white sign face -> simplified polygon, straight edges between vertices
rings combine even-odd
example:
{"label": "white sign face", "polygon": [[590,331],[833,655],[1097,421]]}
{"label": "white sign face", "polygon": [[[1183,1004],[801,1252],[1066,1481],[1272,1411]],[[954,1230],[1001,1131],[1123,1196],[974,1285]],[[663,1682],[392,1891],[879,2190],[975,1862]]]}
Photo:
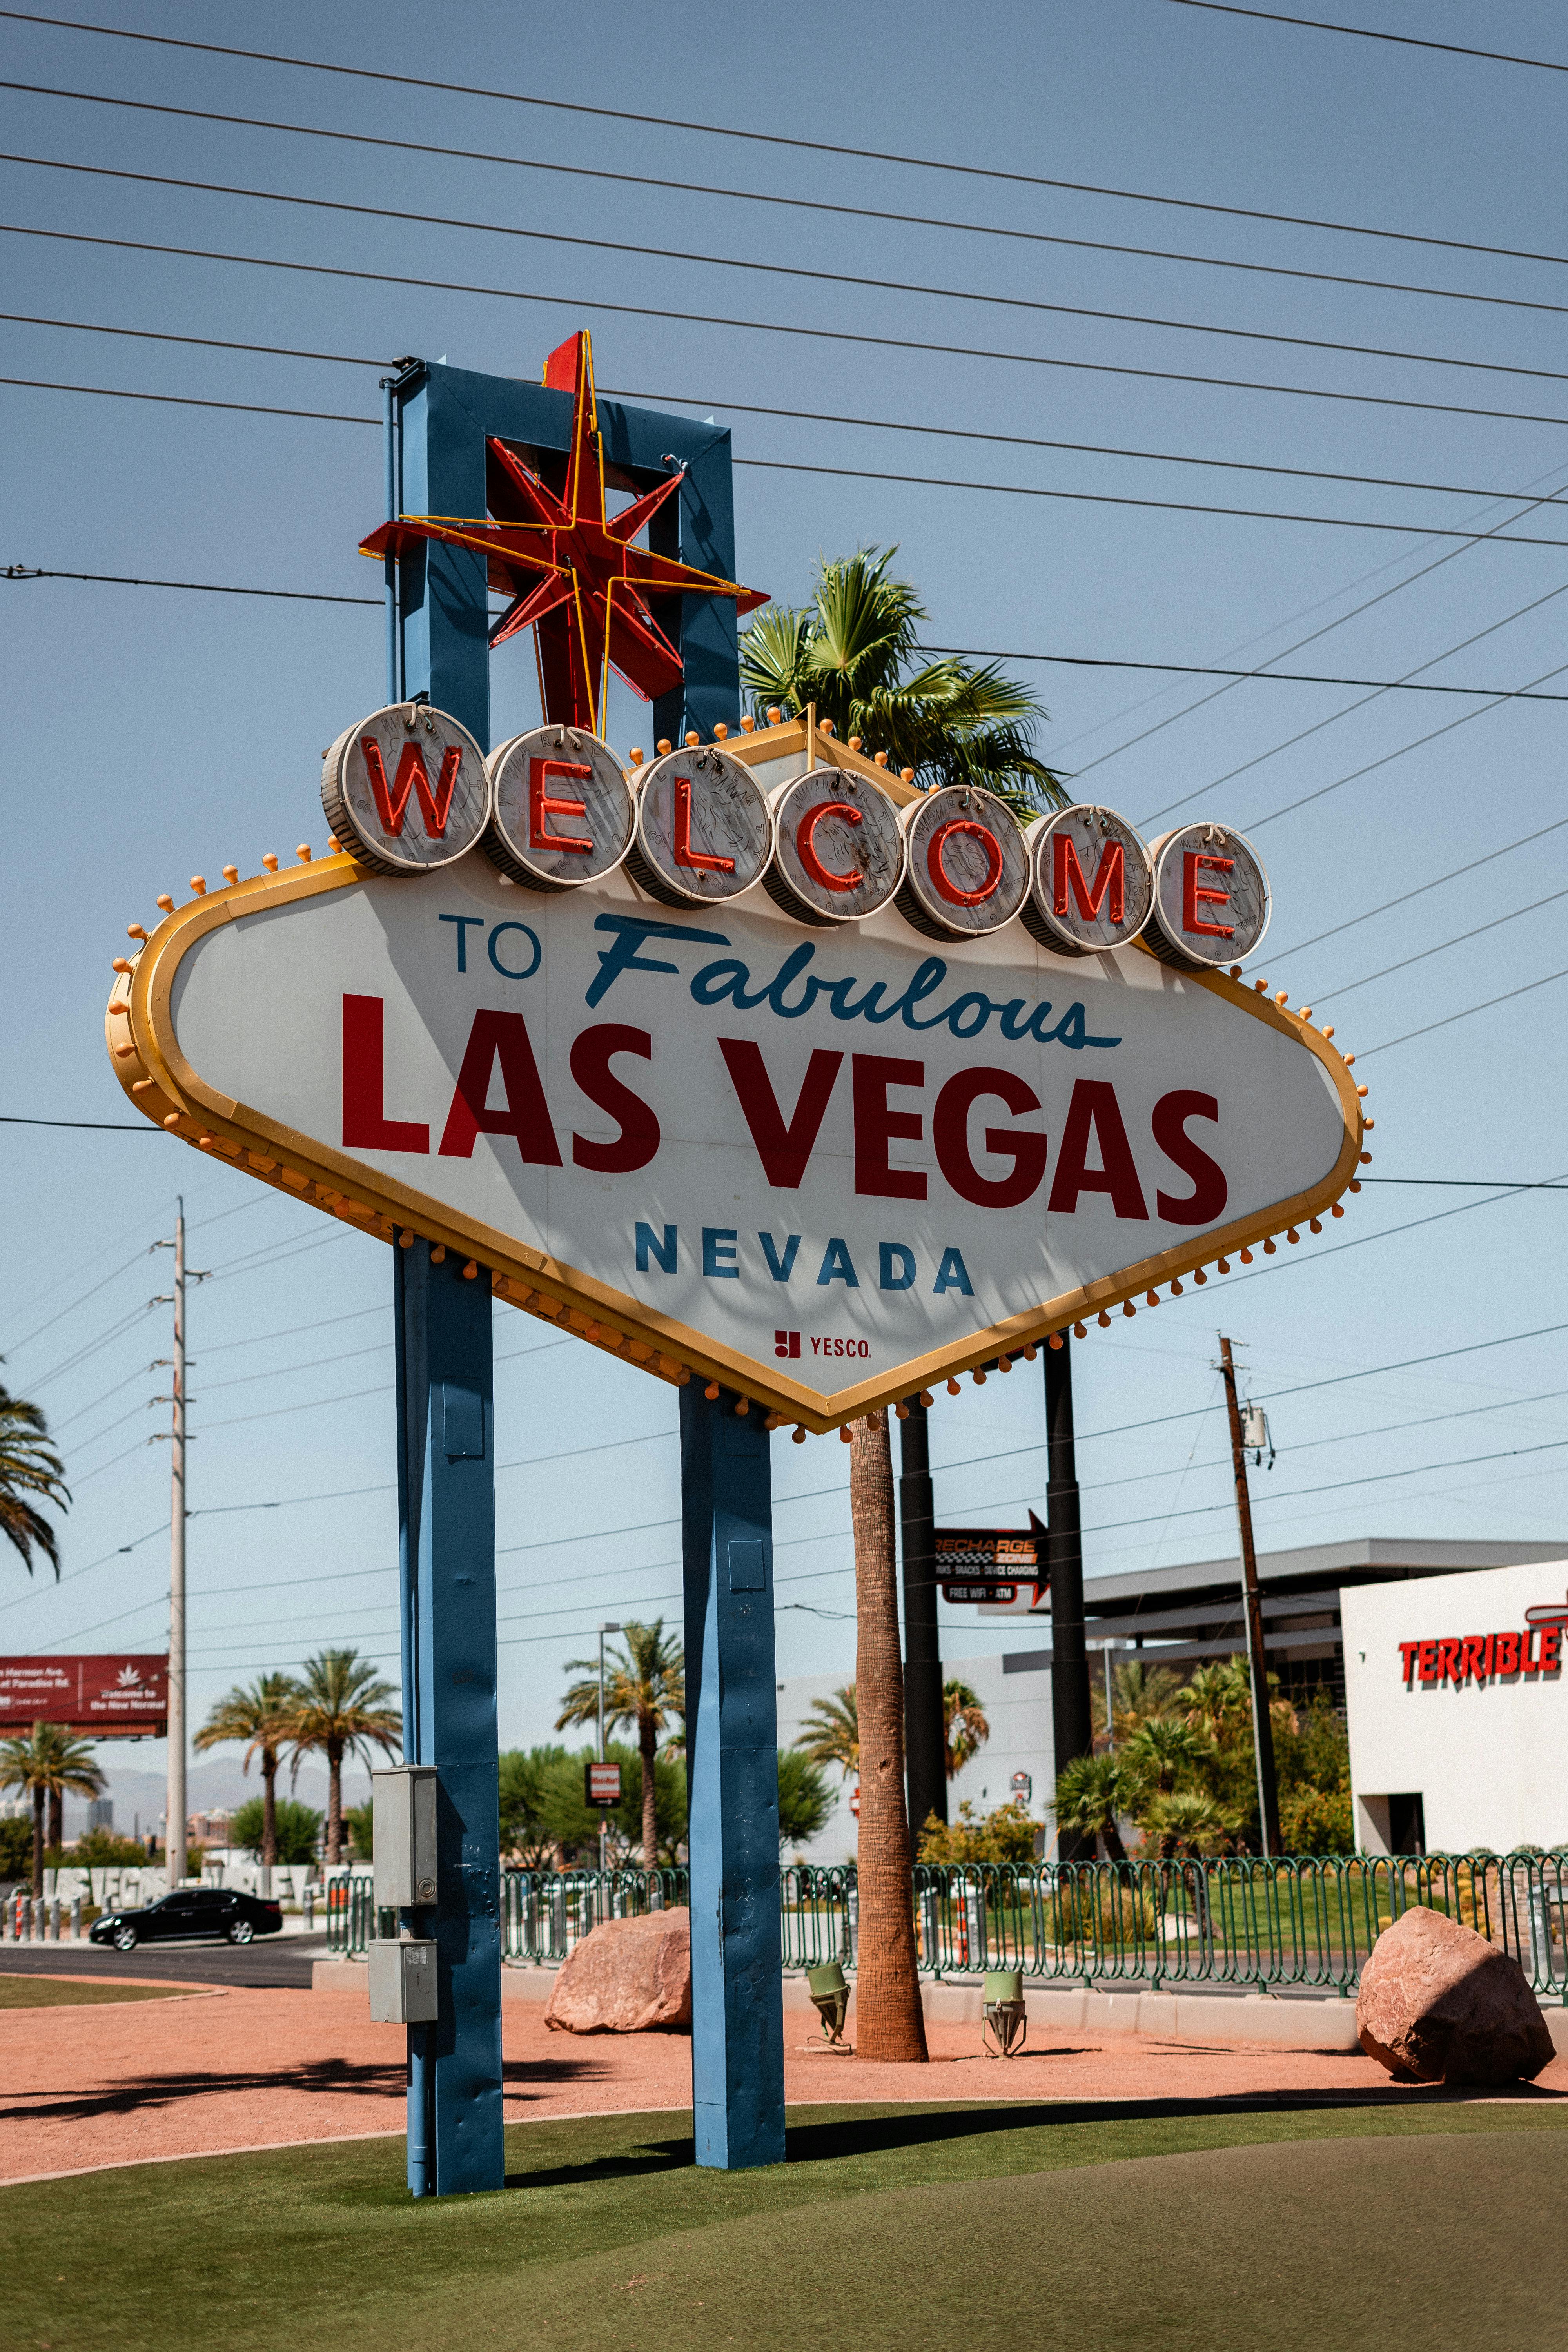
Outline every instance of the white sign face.
{"label": "white sign face", "polygon": [[819,1429],[1037,1338],[1327,1207],[1353,1175],[1361,1135],[1354,1086],[1336,1054],[1310,1026],[1230,981],[1171,970],[1138,947],[1068,960],[1045,951],[1016,922],[975,939],[931,943],[890,908],[868,920],[805,933],[756,885],[743,898],[683,910],[651,903],[624,871],[590,887],[545,894],[512,887],[480,856],[417,880],[367,877],[342,859],[198,899],[157,932],[130,984],[136,1058],[115,1066],[155,1081],[141,1106],[231,1155],[242,1144],[304,1197],[352,1202],[468,1255],[522,1295],[529,1286]]}
{"label": "white sign face", "polygon": [[1184,965],[1220,969],[1252,953],[1260,943],[1270,918],[1270,898],[1267,877],[1258,858],[1239,833],[1211,823],[1195,823],[1168,835],[1153,845],[1153,905],[1148,941],[1155,953]]}
{"label": "white sign face", "polygon": [[500,746],[486,762],[492,796],[492,816],[484,848],[494,863],[511,878],[537,890],[565,888],[601,879],[621,864],[630,842],[634,820],[633,801],[620,762],[606,744],[585,731],[554,724],[530,730]]}
{"label": "white sign face", "polygon": [[1152,863],[1145,845],[1126,821],[1109,809],[1081,803],[1038,819],[1028,830],[1034,884],[1022,916],[1032,935],[1059,954],[1080,955],[1129,944],[1142,932],[1151,911],[1153,886]]}
{"label": "white sign face", "polygon": [[893,897],[904,874],[905,842],[896,809],[884,792],[859,776],[832,767],[816,769],[777,789],[771,803],[776,846],[766,879],[770,895],[798,920],[817,926],[864,919],[880,910]]}

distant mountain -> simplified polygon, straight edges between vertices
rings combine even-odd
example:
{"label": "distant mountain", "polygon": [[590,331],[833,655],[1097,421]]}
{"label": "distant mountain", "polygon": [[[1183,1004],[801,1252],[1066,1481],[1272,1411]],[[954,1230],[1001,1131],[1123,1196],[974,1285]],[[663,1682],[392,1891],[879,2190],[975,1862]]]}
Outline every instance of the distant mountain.
{"label": "distant mountain", "polygon": [[[139,1821],[142,1834],[160,1822],[166,1807],[166,1779],[162,1773],[106,1765],[107,1783],[103,1794],[114,1803],[114,1831],[122,1835],[132,1834]],[[261,1790],[260,1777],[254,1766],[247,1777],[237,1756],[194,1762],[187,1774],[187,1811],[195,1812],[220,1807],[232,1811]],[[287,1769],[279,1774],[279,1791],[325,1813],[329,1780],[324,1769],[303,1766],[296,1787],[290,1788]],[[367,1802],[371,1793],[368,1773],[344,1769],[343,1801],[347,1808]],[[67,1799],[65,1812],[66,1837],[73,1840],[87,1828],[86,1801]]]}

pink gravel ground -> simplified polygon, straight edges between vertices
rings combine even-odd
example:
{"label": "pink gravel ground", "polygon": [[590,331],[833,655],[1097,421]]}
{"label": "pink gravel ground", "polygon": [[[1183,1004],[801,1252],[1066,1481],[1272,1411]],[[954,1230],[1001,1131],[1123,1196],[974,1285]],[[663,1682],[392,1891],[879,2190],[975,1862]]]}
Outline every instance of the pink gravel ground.
{"label": "pink gravel ground", "polygon": [[[159,2158],[402,2131],[404,2121],[403,2029],[369,2022],[363,1993],[207,1990],[166,2001],[0,2012],[0,2180]],[[785,2014],[786,2095],[790,2104],[996,2098],[1084,2101],[1390,2094],[1387,2075],[1364,2056],[1127,2036],[1049,2039],[1006,2065],[979,2058],[977,2030],[949,2025],[931,2029],[931,2064],[889,2065],[805,2054],[806,2021]],[[505,2111],[508,2122],[617,2110],[679,2109],[690,2101],[689,2038],[674,2032],[576,2038],[545,2029],[542,2003],[512,2001],[504,2008]],[[1533,2092],[1568,2093],[1568,2060],[1556,2060]]]}

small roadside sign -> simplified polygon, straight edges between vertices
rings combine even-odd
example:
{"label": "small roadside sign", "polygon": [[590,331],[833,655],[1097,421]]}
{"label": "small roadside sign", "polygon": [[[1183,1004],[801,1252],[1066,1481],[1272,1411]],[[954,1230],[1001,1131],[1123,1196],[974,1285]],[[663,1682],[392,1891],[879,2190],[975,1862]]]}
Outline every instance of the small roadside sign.
{"label": "small roadside sign", "polygon": [[619,1805],[622,1796],[621,1765],[617,1761],[602,1762],[589,1761],[584,1768],[584,1802],[608,1811]]}

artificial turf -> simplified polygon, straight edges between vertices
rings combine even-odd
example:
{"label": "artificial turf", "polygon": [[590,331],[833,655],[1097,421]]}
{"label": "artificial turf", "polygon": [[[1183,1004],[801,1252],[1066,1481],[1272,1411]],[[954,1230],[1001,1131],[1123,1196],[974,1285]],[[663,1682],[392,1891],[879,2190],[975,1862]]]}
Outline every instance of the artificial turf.
{"label": "artificial turf", "polygon": [[0,2010],[28,2009],[36,2007],[122,2002],[177,1998],[185,1994],[186,1989],[177,1985],[144,1985],[8,1972],[0,1972]]}
{"label": "artificial turf", "polygon": [[729,2175],[694,2169],[686,2116],[604,2117],[519,2126],[507,2132],[509,2186],[498,2196],[409,2203],[400,2140],[381,2139],[119,2169],[0,2189],[0,2230],[7,2252],[0,2344],[17,2352],[340,2352],[344,2342],[410,2341],[431,2352],[492,2344],[542,2352],[722,2352],[732,2344],[770,2352],[843,2335],[861,2352],[986,2337],[1069,2352],[1121,2352],[1130,2347],[1297,2347],[1307,2310],[1316,2343],[1406,2352],[1561,2341],[1557,2273],[1568,2169],[1568,2104],[1542,2098],[1514,2103],[1440,2101],[1193,2112],[1037,2105],[793,2109],[786,2166]]}

